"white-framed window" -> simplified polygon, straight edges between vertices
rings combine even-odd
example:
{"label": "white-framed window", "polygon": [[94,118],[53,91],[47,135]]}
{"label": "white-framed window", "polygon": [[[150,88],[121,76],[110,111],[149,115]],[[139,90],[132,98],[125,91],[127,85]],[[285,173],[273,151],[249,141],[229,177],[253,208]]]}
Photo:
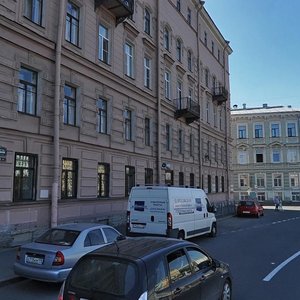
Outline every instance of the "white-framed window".
{"label": "white-framed window", "polygon": [[266,199],[266,193],[264,192],[257,192],[257,200],[260,201],[265,201]]}
{"label": "white-framed window", "polygon": [[249,174],[239,174],[239,187],[249,187]]}
{"label": "white-framed window", "polygon": [[254,138],[263,138],[263,125],[261,124],[255,124],[254,127]]}
{"label": "white-framed window", "polygon": [[291,200],[294,201],[300,201],[300,192],[296,191],[292,191],[291,194]]}
{"label": "white-framed window", "polygon": [[182,41],[179,39],[177,39],[176,42],[176,56],[177,60],[181,62],[182,60]]}
{"label": "white-framed window", "polygon": [[296,127],[296,123],[294,122],[288,122],[287,125],[287,136],[290,137],[295,137],[297,136]]}
{"label": "white-framed window", "polygon": [[299,174],[297,173],[290,173],[289,175],[290,187],[299,187]]}
{"label": "white-framed window", "polygon": [[76,5],[69,1],[68,0],[67,7],[66,22],[65,39],[69,42],[77,46],[79,45],[79,13],[80,9]]}
{"label": "white-framed window", "polygon": [[287,162],[294,163],[294,162],[298,162],[299,152],[299,150],[295,148],[288,148],[287,151]]}
{"label": "white-framed window", "polygon": [[65,85],[64,88],[64,93],[63,112],[63,120],[64,124],[68,125],[72,125],[75,126],[76,124],[76,88],[73,87],[69,85]]}
{"label": "white-framed window", "polygon": [[169,51],[170,49],[170,32],[168,28],[166,26],[164,29],[164,48]]}
{"label": "white-framed window", "polygon": [[280,137],[280,124],[278,123],[272,123],[271,126],[271,137]]}
{"label": "white-framed window", "polygon": [[148,88],[149,90],[151,87],[151,59],[147,57],[144,57],[144,86]]}
{"label": "white-framed window", "polygon": [[247,150],[238,150],[238,155],[237,160],[238,164],[248,164],[249,162],[249,155]]}
{"label": "white-framed window", "polygon": [[108,112],[108,108],[107,101],[103,99],[99,98],[101,99],[97,100],[97,114],[98,132],[101,133],[107,134],[107,130]]}
{"label": "white-framed window", "polygon": [[238,139],[246,139],[247,137],[247,126],[245,125],[238,125]]}
{"label": "white-framed window", "polygon": [[177,99],[182,99],[182,83],[179,79],[177,82],[177,93],[176,96],[177,94]]}
{"label": "white-framed window", "polygon": [[171,99],[171,74],[170,72],[166,70],[165,73],[164,79],[165,85],[165,98],[170,99]]}
{"label": "white-framed window", "polygon": [[248,192],[240,192],[240,200],[248,200],[249,197]]}
{"label": "white-framed window", "polygon": [[145,7],[144,16],[144,32],[148,34],[149,36],[151,32],[151,15],[148,9],[146,8]]}
{"label": "white-framed window", "polygon": [[124,111],[124,115],[125,131],[125,138],[126,140],[131,141],[133,136],[132,133],[132,111],[128,109],[125,109]]}
{"label": "white-framed window", "polygon": [[280,173],[274,173],[276,174],[272,174],[273,182],[273,187],[282,187],[282,174]]}
{"label": "white-framed window", "polygon": [[43,6],[43,0],[25,0],[24,3],[25,3],[24,12],[25,17],[27,18],[34,23],[41,26],[42,24]]}
{"label": "white-framed window", "polygon": [[109,46],[110,48],[109,41],[109,32],[108,28],[101,24],[99,26],[99,59],[104,62],[104,63],[109,64],[109,53],[110,51]]}
{"label": "white-framed window", "polygon": [[281,162],[281,149],[277,148],[273,148],[272,151],[272,161],[273,163],[277,163]]}
{"label": "white-framed window", "polygon": [[257,188],[265,188],[266,179],[266,175],[264,174],[257,173],[259,174],[255,174],[255,180],[256,184],[255,182]]}
{"label": "white-framed window", "polygon": [[133,72],[133,63],[134,53],[134,49],[132,45],[128,43],[125,43],[125,74],[128,76],[133,78],[134,73]]}

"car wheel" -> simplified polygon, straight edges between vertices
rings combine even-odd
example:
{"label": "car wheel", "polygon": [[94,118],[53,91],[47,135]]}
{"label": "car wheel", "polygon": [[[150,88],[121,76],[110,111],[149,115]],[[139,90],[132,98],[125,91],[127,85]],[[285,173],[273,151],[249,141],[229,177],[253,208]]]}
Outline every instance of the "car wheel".
{"label": "car wheel", "polygon": [[231,286],[230,282],[227,280],[226,280],[223,286],[222,294],[221,295],[220,300],[231,300],[231,292],[232,294]]}
{"label": "car wheel", "polygon": [[260,214],[261,213],[257,212],[256,217],[259,218]]}
{"label": "car wheel", "polygon": [[177,238],[180,240],[184,240],[185,236],[184,231],[182,230],[180,231],[179,232]]}
{"label": "car wheel", "polygon": [[210,237],[215,237],[217,233],[217,227],[216,223],[213,223],[211,228],[210,235],[209,233]]}

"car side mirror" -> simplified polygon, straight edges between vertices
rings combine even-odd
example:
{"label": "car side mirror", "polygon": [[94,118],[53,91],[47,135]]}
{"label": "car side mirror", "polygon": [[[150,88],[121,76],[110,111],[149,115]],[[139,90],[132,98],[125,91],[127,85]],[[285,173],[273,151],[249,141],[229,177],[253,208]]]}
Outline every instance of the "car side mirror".
{"label": "car side mirror", "polygon": [[117,236],[116,240],[119,241],[126,239],[126,236],[121,234],[122,235]]}
{"label": "car side mirror", "polygon": [[216,207],[214,205],[210,205],[208,208],[208,212],[212,213],[216,213],[217,211]]}

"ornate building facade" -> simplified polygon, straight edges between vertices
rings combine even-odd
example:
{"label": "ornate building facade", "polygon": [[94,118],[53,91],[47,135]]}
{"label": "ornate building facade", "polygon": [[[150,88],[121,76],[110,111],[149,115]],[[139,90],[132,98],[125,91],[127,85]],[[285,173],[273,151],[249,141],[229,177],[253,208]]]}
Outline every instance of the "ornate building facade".
{"label": "ornate building facade", "polygon": [[198,186],[206,190],[214,202],[229,200],[230,99],[228,58],[232,50],[206,11],[203,1],[192,0],[188,1],[78,0],[16,0],[3,2],[0,8],[0,108],[0,220],[1,232],[15,235],[63,222],[79,220],[95,220],[112,224],[123,222],[126,216],[127,200],[131,187],[137,184],[165,184],[185,186]]}

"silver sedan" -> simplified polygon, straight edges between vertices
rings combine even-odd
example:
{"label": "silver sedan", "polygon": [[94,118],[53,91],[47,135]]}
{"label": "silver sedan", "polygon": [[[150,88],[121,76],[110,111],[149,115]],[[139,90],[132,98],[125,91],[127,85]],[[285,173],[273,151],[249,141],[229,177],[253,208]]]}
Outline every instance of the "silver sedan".
{"label": "silver sedan", "polygon": [[50,229],[32,243],[26,244],[20,247],[18,251],[16,261],[14,264],[14,273],[20,276],[36,280],[52,282],[60,282],[64,281],[74,265],[80,257],[89,252],[113,242],[122,237],[121,233],[112,227],[107,225],[97,224],[76,223],[61,225]]}

